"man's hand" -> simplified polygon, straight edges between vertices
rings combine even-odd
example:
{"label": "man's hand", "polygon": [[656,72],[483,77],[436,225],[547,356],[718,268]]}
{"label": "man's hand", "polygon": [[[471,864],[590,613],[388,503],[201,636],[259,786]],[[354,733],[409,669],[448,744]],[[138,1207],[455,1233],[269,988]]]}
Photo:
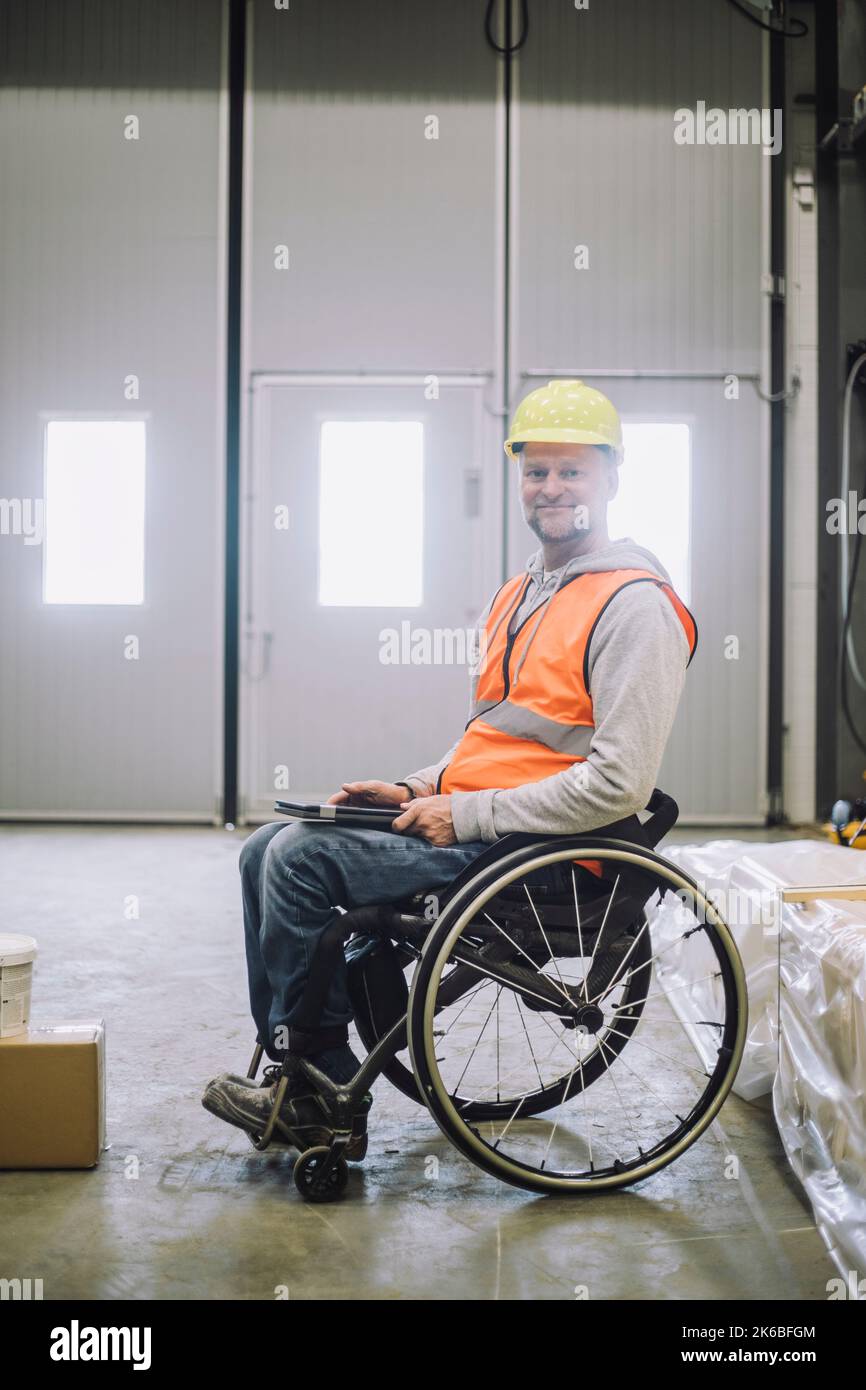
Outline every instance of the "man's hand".
{"label": "man's hand", "polygon": [[393,822],[393,829],[398,832],[414,835],[427,840],[432,844],[439,846],[447,846],[457,843],[451,813],[451,795],[434,795],[401,802],[403,813]]}
{"label": "man's hand", "polygon": [[326,804],[336,804],[352,806],[379,807],[400,806],[407,798],[406,787],[375,780],[344,783],[341,790],[329,797]]}

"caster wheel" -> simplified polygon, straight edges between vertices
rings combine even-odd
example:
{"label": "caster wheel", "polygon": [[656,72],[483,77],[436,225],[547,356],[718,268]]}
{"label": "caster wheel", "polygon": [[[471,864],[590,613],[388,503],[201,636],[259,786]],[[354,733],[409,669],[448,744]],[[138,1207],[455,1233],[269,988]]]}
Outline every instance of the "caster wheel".
{"label": "caster wheel", "polygon": [[325,1177],[321,1178],[321,1172],[330,1151],[327,1146],[315,1146],[300,1154],[294,1166],[293,1174],[296,1186],[305,1200],[316,1202],[326,1202],[339,1197],[346,1187],[348,1180],[348,1166],[344,1158],[340,1157]]}

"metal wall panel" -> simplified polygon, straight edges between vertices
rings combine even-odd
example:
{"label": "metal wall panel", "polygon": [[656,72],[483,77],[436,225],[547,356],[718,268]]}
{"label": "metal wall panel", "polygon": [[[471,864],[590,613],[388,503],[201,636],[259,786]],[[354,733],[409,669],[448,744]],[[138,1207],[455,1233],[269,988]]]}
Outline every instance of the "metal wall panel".
{"label": "metal wall panel", "polygon": [[[568,5],[533,6],[531,37],[520,58],[516,128],[518,176],[515,361],[520,368],[582,363],[600,368],[658,368],[753,372],[760,366],[761,266],[761,181],[767,157],[755,146],[686,146],[674,142],[674,111],[704,103],[721,109],[762,107],[761,34],[723,3],[694,4],[687,0],[608,0],[581,12]],[[589,247],[589,269],[574,269],[574,246]]]}
{"label": "metal wall panel", "polygon": [[[725,4],[694,5],[682,0],[610,0],[580,11],[566,5],[533,7],[531,37],[520,57],[515,132],[513,399],[548,375],[619,372],[591,380],[633,418],[692,420],[692,602],[701,638],[659,778],[680,802],[682,821],[762,821],[765,811],[767,612],[767,412],[754,389],[764,356],[764,186],[770,158],[756,145],[677,145],[673,114],[680,108],[759,108],[765,105],[761,34]],[[510,527],[512,569],[522,564],[535,543],[513,506]],[[741,375],[739,400],[725,399],[724,373]],[[728,634],[740,638],[740,659],[725,659],[723,645]],[[588,247],[589,268],[575,269],[575,246]],[[628,373],[669,373],[664,380],[629,379]],[[712,380],[689,382],[687,373],[706,373]]]}
{"label": "metal wall panel", "polygon": [[[379,0],[373,8],[348,0],[294,0],[289,11],[260,3],[253,7],[248,145],[247,249],[250,369],[369,370],[484,370],[492,368],[496,281],[494,184],[496,175],[495,106],[499,61],[484,41],[482,9],[454,0],[440,0],[434,5],[407,5],[404,0]],[[275,269],[275,247],[288,247],[288,269]],[[438,139],[426,139],[430,117],[438,119]]]}
{"label": "metal wall panel", "polygon": [[[145,604],[139,607],[53,607],[42,604],[42,549],[15,536],[0,536],[0,811],[18,814],[213,817],[219,785],[224,347],[220,192],[222,0],[104,3],[5,5],[4,85],[0,94],[0,183],[4,195],[0,298],[4,318],[0,364],[0,497],[43,497],[43,412],[148,418]],[[124,120],[131,114],[140,120],[139,140],[124,139]],[[124,638],[139,637],[139,660],[124,659]],[[139,400],[125,399],[125,378],[139,377]]]}
{"label": "metal wall panel", "polygon": [[[466,669],[390,669],[379,664],[377,630],[405,619],[433,629],[471,625],[498,580],[501,563],[501,455],[493,407],[501,348],[501,106],[497,106],[502,64],[484,40],[484,8],[446,0],[429,7],[385,0],[371,8],[346,0],[294,0],[288,11],[260,2],[251,7],[245,234],[247,417],[245,475],[242,728],[244,808],[248,818],[272,814],[274,764],[291,764],[292,786],[305,796],[329,794],[335,777],[398,775],[440,757],[463,730],[470,682]],[[332,611],[315,606],[317,498],[298,501],[318,458],[312,401],[320,397],[337,416],[418,412],[427,420],[430,452],[425,527],[425,592],[421,610]],[[256,394],[274,396],[274,433],[263,440],[251,409],[253,373],[272,373],[275,380]],[[292,500],[296,539],[275,537],[270,506],[276,482]],[[463,518],[464,472],[478,473],[478,517]],[[339,642],[331,667],[316,658],[335,630],[351,634]],[[444,381],[438,401],[425,394],[424,378],[436,374]],[[470,372],[479,379],[469,386],[445,386],[447,376]],[[288,248],[288,268],[275,268],[275,248]],[[306,374],[322,374],[313,388]]]}

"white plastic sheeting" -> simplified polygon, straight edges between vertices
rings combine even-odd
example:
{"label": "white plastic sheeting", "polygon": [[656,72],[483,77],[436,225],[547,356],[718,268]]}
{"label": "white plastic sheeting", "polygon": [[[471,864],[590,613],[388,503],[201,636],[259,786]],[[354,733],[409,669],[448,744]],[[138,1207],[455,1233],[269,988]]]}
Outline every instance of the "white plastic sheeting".
{"label": "white plastic sheeting", "polygon": [[775,1117],[789,1161],[809,1196],[819,1230],[844,1281],[848,1297],[866,1297],[866,902],[818,901],[800,907],[786,904],[782,935],[781,1047],[773,1094]]}
{"label": "white plastic sheeting", "polygon": [[[801,886],[863,884],[866,880],[866,855],[823,841],[790,841],[767,844],[722,839],[708,844],[664,847],[663,855],[693,878],[731,928],[744,962],[749,1000],[749,1022],[744,1056],[734,1090],[747,1101],[772,1090],[775,1116],[786,1153],[811,1202],[819,1229],[850,1296],[857,1297],[858,1282],[866,1273],[866,901],[817,900],[802,904],[779,902],[779,889]],[[657,964],[657,979],[703,1060],[709,1062],[707,1029],[695,1026],[699,1020],[719,1016],[707,1010],[720,1003],[717,985],[705,977],[712,962],[708,951],[703,963],[691,952],[668,952]],[[677,938],[683,929],[682,905],[669,894],[649,911],[655,953]],[[684,978],[680,954],[689,956],[690,979]],[[784,988],[779,996],[779,966]]]}
{"label": "white plastic sheeting", "polygon": [[[778,942],[775,930],[776,891],[790,881],[779,874],[795,873],[795,882],[812,881],[816,869],[812,859],[807,868],[789,855],[783,865],[773,851],[799,848],[804,851],[823,848],[817,841],[767,845],[735,840],[717,840],[704,845],[664,846],[663,855],[696,881],[730,927],[744,963],[749,1001],[749,1023],[745,1051],[734,1090],[748,1101],[771,1090],[777,1062]],[[705,1031],[689,1026],[700,1019],[719,1017],[721,993],[716,982],[704,978],[714,965],[709,948],[699,957],[694,949],[683,953],[669,951],[662,958],[667,968],[658,970],[659,982],[669,995],[669,1002],[689,1031],[703,1061],[712,1060],[707,1046],[716,1040]],[[655,951],[680,937],[684,925],[682,904],[669,893],[650,920]],[[690,966],[691,979],[684,979],[682,969]]]}

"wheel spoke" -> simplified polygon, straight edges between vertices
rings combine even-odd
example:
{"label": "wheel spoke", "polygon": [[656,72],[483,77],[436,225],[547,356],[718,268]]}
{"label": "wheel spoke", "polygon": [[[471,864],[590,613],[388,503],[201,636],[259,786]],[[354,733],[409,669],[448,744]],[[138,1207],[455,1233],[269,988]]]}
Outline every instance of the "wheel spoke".
{"label": "wheel spoke", "polygon": [[[518,1107],[525,1103],[531,1092],[527,1089],[522,1092],[518,1100]],[[488,1087],[476,1094],[472,1099],[476,1101],[483,1098],[492,1087],[492,1082]],[[507,1081],[513,1076],[517,1074],[517,1069],[506,1074],[503,1080]],[[551,1048],[550,1052],[542,1061],[549,1061],[555,1048]],[[500,1143],[503,1136],[500,1134]]]}
{"label": "wheel spoke", "polygon": [[564,985],[560,976],[558,964],[549,943],[543,924],[530,894],[528,884],[524,883],[524,888],[539,929],[549,954],[550,960],[559,979],[566,997],[567,993],[564,989]]}
{"label": "wheel spoke", "polygon": [[631,1034],[624,1034],[614,1028],[608,1028],[608,1032],[633,1041],[664,1060],[686,1068],[706,1077],[710,1075],[705,1068],[696,1067],[686,1062],[681,1058],[674,1058],[652,1047],[642,1040],[637,1029]]}
{"label": "wheel spoke", "polygon": [[493,983],[488,979],[480,981],[461,1001],[463,1006],[454,1020],[450,1023],[446,1029],[442,1030],[442,1036],[447,1036],[458,1022],[469,1005],[488,984]]}
{"label": "wheel spoke", "polygon": [[633,1121],[627,1107],[622,1100],[616,1080],[615,1074],[605,1056],[606,1046],[604,1039],[599,1037],[600,1052],[606,1073],[612,1084],[622,1111],[632,1131],[638,1153],[642,1150]]}
{"label": "wheel spoke", "polygon": [[[621,875],[617,875],[615,882],[606,906],[604,916],[600,927],[597,932],[590,961],[589,969],[586,973],[585,978],[585,983],[592,971],[594,965],[599,943],[603,939],[604,930],[611,907],[614,899]],[[585,998],[587,998],[587,1002],[595,1002],[588,1000],[588,985],[585,989]]]}
{"label": "wheel spoke", "polygon": [[455,1092],[458,1090],[473,1059],[476,1054],[478,1046],[485,1031],[498,1001],[498,997],[499,991],[482,1025],[475,1043],[471,1050],[469,1058],[459,1079],[455,1087]]}
{"label": "wheel spoke", "polygon": [[[503,980],[491,973],[492,967],[481,965],[471,959],[460,962],[482,973],[487,979],[502,986],[504,985],[513,991],[516,987],[509,981]],[[537,999],[547,1007],[550,1008],[550,999],[521,984],[519,992],[528,994]],[[552,988],[556,988],[556,983],[538,971],[541,976]]]}
{"label": "wheel spoke", "polygon": [[[546,1165],[553,1139],[557,1131],[559,1124],[559,1114],[551,1128],[541,1166],[543,1169]],[[568,1094],[574,1075],[580,1064],[578,1058],[578,1065],[573,1068],[567,1080],[565,1095],[563,1099],[563,1104],[567,1103]],[[590,1139],[590,1164],[592,1167],[591,1143]]]}
{"label": "wheel spoke", "polygon": [[[617,970],[613,981],[602,989],[589,1003],[597,1003],[599,999],[608,993],[620,981],[622,968],[626,963],[638,945],[644,933],[648,928],[648,921],[645,917],[642,927],[634,939],[631,946],[619,966]],[[603,930],[603,923],[598,936],[601,937]]]}
{"label": "wheel spoke", "polygon": [[[678,1113],[663,1096],[659,1095],[647,1081],[628,1064],[622,1052],[615,1054],[617,1061],[621,1063],[649,1093],[667,1109],[680,1124],[682,1122],[682,1118]],[[602,1041],[601,1045],[603,1049],[607,1045]]]}
{"label": "wheel spoke", "polygon": [[[663,1025],[676,1025],[687,1030],[692,1027],[699,1026],[707,1026],[713,1028],[722,1029],[724,1025],[721,1021],[705,1020],[695,1020],[687,1023],[673,1014],[668,1017],[649,1014],[643,1010],[639,1018],[641,1022],[657,1023]],[[615,1008],[614,1014],[619,1014],[624,1011]]]}
{"label": "wheel spoke", "polygon": [[515,1000],[518,1013],[533,1061],[540,1085],[544,1088],[544,1082],[541,1075],[527,1026],[523,1010],[522,1003],[519,996],[515,996]]}
{"label": "wheel spoke", "polygon": [[[576,877],[573,862],[571,865],[571,874],[576,920],[580,955],[582,960],[586,958],[583,943],[578,897]],[[585,1002],[588,1002],[588,971],[584,971],[583,981],[584,997]]]}
{"label": "wheel spoke", "polygon": [[560,976],[561,989],[550,977],[544,975],[537,963],[521,946],[510,937],[508,933],[485,912],[487,918],[494,927],[532,966],[536,973],[543,976],[546,982],[558,990],[569,1006],[573,1007],[573,1001],[569,995]]}
{"label": "wheel spoke", "polygon": [[[667,997],[667,995],[677,990],[684,988],[691,988],[695,985],[709,980],[718,979],[718,974],[714,973],[703,977],[696,981],[685,981],[678,985],[664,990],[664,996],[658,995],[654,996],[648,995],[641,999],[633,1001],[629,1007],[633,1007],[644,1004],[651,998]],[[639,971],[630,972],[630,977],[639,973],[646,967],[640,967]],[[625,983],[625,981],[618,981],[615,983]]]}

